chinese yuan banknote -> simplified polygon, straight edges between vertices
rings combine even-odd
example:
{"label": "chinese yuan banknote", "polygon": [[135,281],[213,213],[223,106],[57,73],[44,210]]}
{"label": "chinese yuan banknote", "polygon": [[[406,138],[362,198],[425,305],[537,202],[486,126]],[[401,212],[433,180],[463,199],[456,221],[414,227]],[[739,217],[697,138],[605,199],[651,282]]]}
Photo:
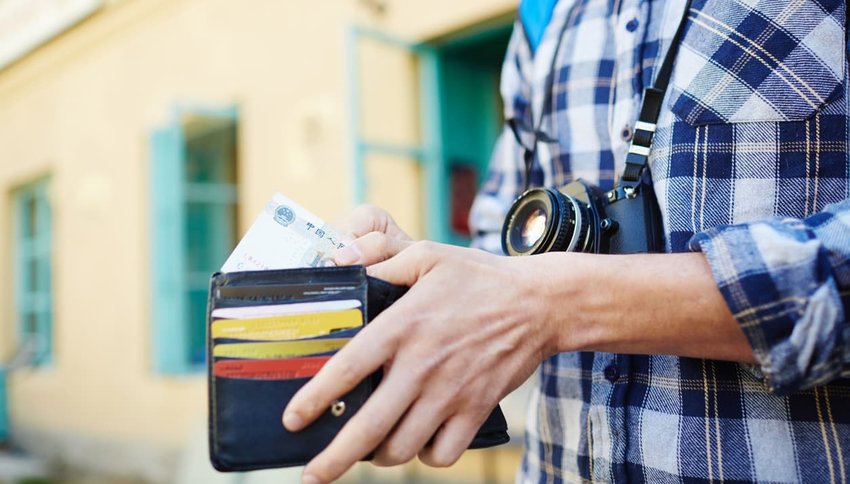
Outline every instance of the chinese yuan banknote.
{"label": "chinese yuan banknote", "polygon": [[283,195],[276,193],[267,204],[221,268],[221,272],[264,270],[322,266],[329,265],[334,252],[346,244],[341,234],[318,217]]}

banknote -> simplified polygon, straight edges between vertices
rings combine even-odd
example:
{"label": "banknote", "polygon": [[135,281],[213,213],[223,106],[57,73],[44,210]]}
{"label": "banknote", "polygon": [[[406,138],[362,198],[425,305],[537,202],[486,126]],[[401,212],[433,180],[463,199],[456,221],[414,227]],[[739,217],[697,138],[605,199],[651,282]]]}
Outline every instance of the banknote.
{"label": "banknote", "polygon": [[336,250],[343,247],[348,241],[340,233],[317,216],[283,195],[276,193],[267,204],[221,268],[221,272],[281,269],[331,265],[331,259]]}

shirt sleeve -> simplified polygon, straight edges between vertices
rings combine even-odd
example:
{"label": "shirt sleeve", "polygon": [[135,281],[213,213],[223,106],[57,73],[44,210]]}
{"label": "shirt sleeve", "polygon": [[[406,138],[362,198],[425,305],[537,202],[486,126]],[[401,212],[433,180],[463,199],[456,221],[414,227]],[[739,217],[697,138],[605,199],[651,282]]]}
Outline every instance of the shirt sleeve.
{"label": "shirt sleeve", "polygon": [[748,339],[760,368],[773,392],[780,395],[823,384],[840,377],[850,376],[850,326],[847,316],[850,305],[850,199],[826,207],[820,212],[804,219],[773,219],[737,225],[720,226],[694,236],[690,242],[690,250],[704,252],[723,297]]}
{"label": "shirt sleeve", "polygon": [[[523,187],[523,178],[524,174],[523,157],[524,150],[506,123],[495,145],[489,164],[488,172],[484,182],[477,194],[470,212],[470,225],[473,235],[471,246],[498,254],[504,254],[501,244],[501,228],[508,209]],[[530,116],[530,90],[528,81],[532,55],[520,22],[515,22],[502,70],[500,88],[505,110],[505,119],[521,119],[528,125]]]}
{"label": "shirt sleeve", "polygon": [[522,185],[522,175],[515,159],[522,159],[522,148],[518,145],[509,128],[505,128],[497,140],[491,159],[486,179],[476,196],[470,214],[470,226],[473,232],[472,247],[488,251],[495,254],[505,255],[501,243],[501,230],[508,210]]}

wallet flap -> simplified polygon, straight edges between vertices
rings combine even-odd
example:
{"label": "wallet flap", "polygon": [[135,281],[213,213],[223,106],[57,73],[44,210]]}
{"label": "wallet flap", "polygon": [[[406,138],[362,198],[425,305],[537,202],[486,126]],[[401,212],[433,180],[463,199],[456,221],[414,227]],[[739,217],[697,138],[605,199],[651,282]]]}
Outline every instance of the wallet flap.
{"label": "wallet flap", "polygon": [[369,310],[367,313],[369,323],[379,314],[403,296],[407,292],[409,288],[405,286],[396,285],[380,279],[369,276],[367,277],[369,288],[367,294],[367,299]]}

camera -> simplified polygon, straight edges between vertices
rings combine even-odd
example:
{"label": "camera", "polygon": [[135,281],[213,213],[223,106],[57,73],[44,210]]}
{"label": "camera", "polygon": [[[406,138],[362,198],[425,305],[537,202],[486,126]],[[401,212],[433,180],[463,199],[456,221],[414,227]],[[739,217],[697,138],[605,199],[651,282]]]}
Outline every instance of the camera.
{"label": "camera", "polygon": [[607,254],[626,254],[664,251],[664,235],[660,211],[650,181],[643,179],[637,184],[618,184],[613,190],[605,191],[578,178],[558,189],[544,188],[529,189],[517,198],[508,212],[502,231],[502,243],[504,251],[510,256],[521,256],[556,251],[568,251]]}

